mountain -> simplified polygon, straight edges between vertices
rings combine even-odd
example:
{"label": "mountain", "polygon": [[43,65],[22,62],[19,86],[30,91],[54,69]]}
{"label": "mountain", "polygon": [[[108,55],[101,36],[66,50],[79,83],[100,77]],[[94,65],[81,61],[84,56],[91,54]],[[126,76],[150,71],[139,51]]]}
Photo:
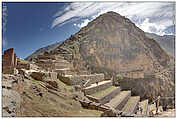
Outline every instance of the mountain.
{"label": "mountain", "polygon": [[133,23],[128,19],[115,12],[109,12],[101,15],[92,21],[88,23],[88,25],[80,29],[80,31],[78,32],[59,44],[56,48],[50,51],[49,53],[63,56],[65,60],[67,60],[71,63],[76,66],[78,71],[81,71],[87,69],[88,72],[95,73],[104,73],[106,79],[111,78],[115,79],[115,77],[118,73],[125,72],[129,72],[130,74],[135,71],[141,71],[137,73],[151,74],[149,75],[153,77],[137,78],[133,78],[139,80],[134,80],[126,78],[122,80],[129,84],[126,85],[126,89],[132,89],[132,95],[139,95],[143,99],[156,99],[159,95],[163,97],[173,97],[175,93],[175,76],[175,72],[174,68],[175,66],[170,57],[157,41],[151,38],[147,37],[146,33],[139,28]]}
{"label": "mountain", "polygon": [[49,45],[45,47],[41,48],[37,50],[29,56],[24,59],[30,61],[35,58],[39,55],[44,53],[45,52],[49,52],[53,50],[59,46],[60,42],[56,42],[56,43]]}
{"label": "mountain", "polygon": [[145,72],[152,73],[158,72],[168,66],[169,60],[170,59],[168,55],[160,46],[156,41],[146,36],[144,32],[128,19],[115,12],[110,12],[103,14],[98,17],[92,21],[86,26],[82,28],[79,32],[73,35],[69,38],[63,42],[54,50],[52,52],[59,54],[65,53],[66,54],[73,54],[75,59],[81,62],[84,62],[84,67],[86,67],[92,71],[96,72],[104,69],[108,71],[120,72],[121,71],[130,71],[141,69]]}
{"label": "mountain", "polygon": [[146,36],[155,40],[159,43],[159,44],[169,55],[174,57],[175,55],[175,36],[171,35],[168,35],[160,36],[153,33],[145,33]]}

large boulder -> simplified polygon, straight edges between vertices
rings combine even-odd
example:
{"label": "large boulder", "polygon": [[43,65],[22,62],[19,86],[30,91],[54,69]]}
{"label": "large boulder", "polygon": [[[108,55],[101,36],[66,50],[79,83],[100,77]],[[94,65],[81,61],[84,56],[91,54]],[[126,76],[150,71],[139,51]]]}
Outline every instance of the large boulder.
{"label": "large boulder", "polygon": [[50,85],[55,88],[58,88],[58,85],[56,81],[57,79],[57,73],[55,72],[33,72],[29,75],[36,80],[48,83]]}
{"label": "large boulder", "polygon": [[43,81],[47,81],[49,79],[54,81],[57,80],[57,73],[55,72],[33,72],[29,75],[36,80]]}
{"label": "large boulder", "polygon": [[45,73],[39,72],[32,72],[30,76],[36,80],[43,81],[45,80]]}

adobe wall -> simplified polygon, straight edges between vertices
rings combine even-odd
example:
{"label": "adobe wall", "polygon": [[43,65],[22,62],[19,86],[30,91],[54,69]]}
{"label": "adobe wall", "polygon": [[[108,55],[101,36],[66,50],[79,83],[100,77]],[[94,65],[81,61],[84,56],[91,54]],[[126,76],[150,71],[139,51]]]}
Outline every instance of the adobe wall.
{"label": "adobe wall", "polygon": [[11,48],[9,49],[5,51],[4,50],[3,61],[3,66],[14,66],[15,65],[14,58],[15,60],[14,55],[14,50],[15,49]]}
{"label": "adobe wall", "polygon": [[17,63],[17,57],[15,53],[14,54],[14,50],[15,49],[11,48],[9,49],[3,52],[5,53],[2,55],[2,64],[3,68],[2,69],[3,73],[10,74],[14,74],[15,69],[14,68],[16,67]]}

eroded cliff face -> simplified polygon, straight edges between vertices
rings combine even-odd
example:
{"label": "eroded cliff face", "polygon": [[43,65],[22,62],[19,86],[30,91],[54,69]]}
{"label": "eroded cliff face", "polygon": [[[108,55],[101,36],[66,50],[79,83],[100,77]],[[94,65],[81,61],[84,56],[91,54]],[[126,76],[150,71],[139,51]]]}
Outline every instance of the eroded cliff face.
{"label": "eroded cliff face", "polygon": [[64,52],[69,54],[73,54],[75,58],[85,63],[84,67],[87,66],[87,68],[101,68],[114,71],[122,71],[131,70],[142,69],[146,72],[151,73],[158,72],[168,66],[169,57],[156,42],[156,41],[145,36],[144,32],[128,19],[116,13],[112,12],[108,12],[98,17],[94,20],[90,22],[87,26],[82,28],[79,32],[72,36],[61,44],[55,51],[56,53],[60,53]]}

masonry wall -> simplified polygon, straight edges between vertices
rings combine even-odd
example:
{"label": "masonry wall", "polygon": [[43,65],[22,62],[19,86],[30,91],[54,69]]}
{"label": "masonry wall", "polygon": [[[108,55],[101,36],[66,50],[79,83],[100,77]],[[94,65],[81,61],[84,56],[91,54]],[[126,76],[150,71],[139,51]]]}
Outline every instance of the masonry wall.
{"label": "masonry wall", "polygon": [[104,79],[104,74],[93,74],[91,75],[79,75],[67,77],[61,76],[63,75],[58,75],[58,78],[65,83],[69,85],[82,85],[85,84],[89,79],[89,83],[86,85],[89,86],[91,84],[98,82],[100,82],[106,79]]}
{"label": "masonry wall", "polygon": [[9,49],[5,51],[4,50],[4,55],[2,55],[2,64],[3,68],[2,69],[3,73],[10,74],[14,74],[16,65],[17,65],[17,57],[15,53],[14,54],[14,50],[15,49],[11,48]]}
{"label": "masonry wall", "polygon": [[122,76],[128,78],[144,78],[144,72],[124,72],[126,73],[121,73]]}
{"label": "masonry wall", "polygon": [[14,60],[14,50],[15,49],[11,48],[9,49],[5,51],[4,50],[3,61],[3,66],[14,66],[15,65]]}

